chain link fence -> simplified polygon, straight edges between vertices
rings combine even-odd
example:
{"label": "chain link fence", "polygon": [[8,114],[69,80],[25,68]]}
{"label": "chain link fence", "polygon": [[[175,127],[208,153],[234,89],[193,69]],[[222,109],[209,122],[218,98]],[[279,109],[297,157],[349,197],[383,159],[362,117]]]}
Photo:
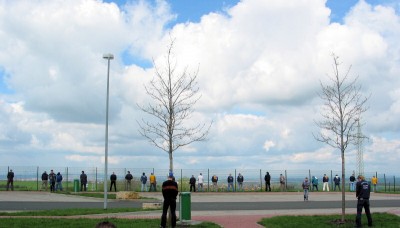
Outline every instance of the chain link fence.
{"label": "chain link fence", "polygon": [[[110,175],[114,172],[117,176],[116,186],[118,191],[124,191],[129,189],[125,180],[125,176],[129,170],[133,177],[130,189],[133,191],[141,191],[141,185],[140,178],[144,172],[147,177],[147,191],[149,188],[149,177],[152,172],[156,176],[157,184],[157,191],[160,191],[162,183],[167,179],[168,173],[168,169],[145,168],[112,168],[108,170],[108,177],[105,178],[104,169],[99,167],[60,167],[18,166],[12,167],[6,166],[0,166],[0,191],[6,190],[7,180],[7,174],[11,169],[14,173],[14,190],[40,191],[45,190],[42,185],[41,175],[45,170],[48,174],[52,169],[56,175],[59,171],[63,177],[62,185],[64,191],[72,192],[76,190],[74,184],[79,183],[78,192],[80,189],[80,175],[83,170],[87,175],[88,182],[86,187],[88,192],[104,192],[104,178],[108,181],[107,187],[110,187]],[[243,187],[243,191],[265,191],[265,184],[264,177],[267,171],[271,176],[271,191],[280,191],[279,177],[281,173],[286,179],[285,187],[287,191],[301,191],[301,185],[306,176],[310,181],[313,175],[319,179],[318,189],[322,191],[322,178],[325,173],[329,178],[330,191],[333,191],[334,187],[333,178],[337,173],[341,178],[341,171],[337,170],[290,170],[244,169],[233,169],[176,169],[174,175],[181,191],[189,191],[190,186],[189,181],[192,175],[197,179],[201,172],[204,178],[203,191],[214,191],[212,186],[211,177],[214,175],[218,176],[217,192],[222,192],[227,191],[228,182],[227,179],[230,173],[234,178],[234,190],[238,191],[238,184],[236,180],[239,173],[244,176]],[[378,183],[376,187],[376,192],[396,192],[400,191],[400,187],[396,184],[397,179],[395,175],[386,175],[385,173],[371,172],[365,172],[364,175],[369,182],[374,175],[378,178]],[[346,191],[350,191],[350,183],[349,178],[354,171],[350,171],[345,174]]]}

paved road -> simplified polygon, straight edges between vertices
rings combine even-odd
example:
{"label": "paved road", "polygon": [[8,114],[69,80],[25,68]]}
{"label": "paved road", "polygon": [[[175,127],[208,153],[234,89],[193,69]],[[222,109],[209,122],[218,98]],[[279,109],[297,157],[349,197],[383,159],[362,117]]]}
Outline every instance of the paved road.
{"label": "paved road", "polygon": [[[302,199],[302,193],[199,193],[191,194],[191,208],[193,212],[210,211],[239,211],[276,210],[301,210],[310,209],[314,210],[323,209],[339,209],[342,207],[341,200],[341,194],[337,192],[319,192],[310,195],[310,201],[304,202]],[[0,192],[0,211],[40,210],[75,208],[104,208],[104,200],[71,195],[53,194],[46,192],[27,192]],[[161,193],[141,193],[141,195],[147,198],[146,200],[108,200],[108,208],[141,208],[143,202],[162,202],[162,197]],[[371,198],[371,207],[376,208],[382,208],[399,209],[400,205],[400,195],[393,194],[373,194]],[[353,192],[346,194],[346,208],[356,208],[356,202]]]}

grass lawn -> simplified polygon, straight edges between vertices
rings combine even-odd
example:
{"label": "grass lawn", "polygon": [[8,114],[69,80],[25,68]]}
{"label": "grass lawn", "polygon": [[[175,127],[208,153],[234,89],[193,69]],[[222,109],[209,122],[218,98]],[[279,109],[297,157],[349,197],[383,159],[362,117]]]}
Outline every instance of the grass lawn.
{"label": "grass lawn", "polygon": [[46,210],[32,211],[10,212],[0,212],[0,216],[62,216],[83,215],[97,214],[114,213],[132,212],[141,211],[149,211],[152,209],[144,210],[146,209],[136,208],[110,208],[106,210],[102,209],[99,209],[84,208],[80,209],[68,209]]}
{"label": "grass lawn", "polygon": [[[0,228],[18,228],[22,227],[39,228],[43,227],[50,228],[68,227],[81,228],[94,228],[99,222],[108,221],[112,223],[119,228],[143,228],[160,227],[160,219],[68,219],[30,218],[8,218],[4,219],[0,219]],[[221,228],[217,225],[212,223],[207,223],[191,226],[192,227],[217,228]]]}
{"label": "grass lawn", "polygon": [[[324,228],[333,227],[347,228],[354,227],[355,223],[355,215],[354,214],[345,216],[346,224],[338,224],[338,219],[339,221],[342,215],[325,215],[303,216],[278,216],[270,218],[264,218],[259,224],[263,225],[264,227],[271,228],[312,227]],[[400,217],[396,215],[384,213],[373,213],[372,216],[373,223],[373,227],[398,228],[400,227]],[[362,223],[363,227],[368,227],[366,215],[363,212],[362,219]]]}

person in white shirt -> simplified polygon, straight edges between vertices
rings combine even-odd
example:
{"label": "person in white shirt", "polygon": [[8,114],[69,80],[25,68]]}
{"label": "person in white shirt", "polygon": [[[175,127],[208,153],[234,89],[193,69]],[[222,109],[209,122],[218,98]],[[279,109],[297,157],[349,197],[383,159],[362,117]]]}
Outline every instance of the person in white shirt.
{"label": "person in white shirt", "polygon": [[201,172],[199,176],[198,177],[198,181],[197,179],[198,183],[198,191],[203,191],[203,185],[204,179],[202,175],[202,174]]}

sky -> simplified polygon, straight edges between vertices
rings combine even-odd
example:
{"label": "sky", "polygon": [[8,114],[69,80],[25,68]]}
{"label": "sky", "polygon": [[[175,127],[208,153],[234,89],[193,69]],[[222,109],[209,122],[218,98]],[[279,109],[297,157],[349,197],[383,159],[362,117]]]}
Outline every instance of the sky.
{"label": "sky", "polygon": [[[395,173],[400,162],[400,46],[400,2],[393,0],[291,0],[287,1],[275,0],[155,0],[151,1],[139,0],[120,1],[104,0],[28,0],[12,1],[0,0],[0,166],[48,166],[97,167],[104,166],[105,122],[107,74],[107,61],[102,58],[104,53],[112,53],[115,57],[110,63],[110,88],[108,161],[110,167],[124,167],[169,169],[168,154],[153,146],[139,134],[137,121],[151,118],[137,107],[152,102],[143,89],[155,74],[154,63],[162,67],[171,37],[175,39],[173,54],[179,72],[186,67],[190,73],[198,70],[197,80],[202,98],[197,102],[192,118],[187,121],[188,126],[198,123],[213,123],[207,141],[193,143],[174,152],[174,169],[201,169],[206,168],[292,170],[324,169],[341,170],[341,158],[338,150],[315,140],[313,134],[320,132],[314,121],[320,120],[323,102],[318,95],[321,90],[320,83],[329,83],[329,77],[332,73],[332,53],[339,56],[341,73],[350,69],[349,78],[356,79],[363,95],[369,97],[367,110],[362,117],[362,131],[369,139],[363,143],[364,164],[365,170]],[[345,154],[347,170],[356,170],[357,148],[350,145]]]}

